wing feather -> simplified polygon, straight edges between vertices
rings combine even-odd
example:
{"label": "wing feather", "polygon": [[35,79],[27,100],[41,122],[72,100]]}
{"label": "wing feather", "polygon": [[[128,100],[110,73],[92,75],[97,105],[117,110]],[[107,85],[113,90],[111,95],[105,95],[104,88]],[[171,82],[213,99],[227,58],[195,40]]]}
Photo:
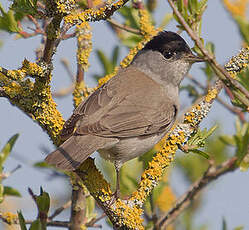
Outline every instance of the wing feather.
{"label": "wing feather", "polygon": [[[61,136],[68,137],[74,133],[78,135],[87,135],[89,134],[104,137],[128,137],[148,135],[169,130],[175,119],[177,111],[177,106],[172,103],[167,97],[165,90],[157,83],[136,69],[133,68],[129,68],[124,70],[115,77],[110,80],[100,88],[94,92],[91,96],[76,109],[70,119],[66,122],[61,134]],[[122,88],[127,85],[127,88]]]}

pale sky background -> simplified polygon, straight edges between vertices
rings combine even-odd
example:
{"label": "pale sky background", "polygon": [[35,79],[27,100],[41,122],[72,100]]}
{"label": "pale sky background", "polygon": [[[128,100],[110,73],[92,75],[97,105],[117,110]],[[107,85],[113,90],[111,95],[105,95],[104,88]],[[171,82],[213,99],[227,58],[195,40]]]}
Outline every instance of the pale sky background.
{"label": "pale sky background", "polygon": [[[69,190],[68,181],[61,179],[51,179],[46,172],[31,167],[35,162],[43,160],[45,156],[40,147],[45,146],[51,150],[55,149],[54,148],[46,133],[28,117],[18,109],[10,104],[7,99],[0,98],[0,149],[4,145],[11,136],[16,133],[20,133],[20,136],[9,159],[7,160],[5,171],[11,171],[19,164],[23,165],[20,170],[4,181],[4,185],[12,186],[20,191],[23,197],[13,200],[21,206],[17,208],[13,206],[12,211],[20,208],[27,219],[36,218],[36,208],[27,191],[28,186],[38,195],[40,186],[53,197],[57,195],[64,196]],[[226,220],[228,225],[228,229],[232,229],[239,225],[243,225],[245,229],[249,229],[249,193],[248,172],[241,173],[238,169],[235,173],[231,173],[222,177],[216,182],[208,186],[204,204],[196,218],[196,224],[209,223],[210,229],[221,229],[223,216]],[[241,43],[237,27],[230,17],[224,9],[220,1],[210,0],[206,11],[203,18],[203,30],[202,35],[205,41],[212,41],[216,47],[216,56],[219,63],[223,64],[233,55],[239,51]],[[14,40],[14,35],[10,36],[1,32],[0,38],[4,43],[0,50],[0,66],[9,69],[14,69],[20,67],[24,57],[33,62],[35,58],[34,51],[40,43],[40,37],[25,39]],[[76,62],[75,57],[76,41],[71,39],[61,43],[54,58],[53,89],[57,90],[70,84],[70,80],[61,64],[59,62],[60,58],[66,57],[70,60],[73,70],[75,73]],[[91,23],[93,30],[93,45],[94,49],[102,49],[107,55],[114,45],[119,44],[119,42],[103,22]],[[234,129],[233,125],[234,123],[233,116],[219,105],[215,103],[210,114],[206,120],[202,123],[202,127],[209,127],[213,125],[218,121],[224,125],[222,128],[226,133],[232,133]],[[86,76],[87,82],[91,87],[95,84],[90,78],[95,73],[102,73],[100,63],[96,60],[96,56],[93,51],[90,58],[91,66]],[[62,113],[66,120],[72,112],[72,96],[61,99],[55,99],[58,104],[58,108]],[[172,183],[180,196],[188,187],[183,178],[178,172],[173,174]],[[166,1],[160,1],[160,7],[156,14],[156,19],[161,19],[163,14],[171,11]],[[203,80],[204,78],[199,68],[203,65],[199,64],[192,67],[191,74]],[[177,31],[175,23],[171,23],[165,30]],[[184,32],[182,35],[192,48],[193,43]],[[128,49],[121,48],[121,59],[128,53]],[[7,7],[7,1],[0,0],[3,6]],[[182,95],[181,100],[183,106],[187,104]],[[57,219],[64,220],[65,215],[62,215]],[[9,200],[10,205],[15,204]],[[25,160],[20,162],[20,157]]]}

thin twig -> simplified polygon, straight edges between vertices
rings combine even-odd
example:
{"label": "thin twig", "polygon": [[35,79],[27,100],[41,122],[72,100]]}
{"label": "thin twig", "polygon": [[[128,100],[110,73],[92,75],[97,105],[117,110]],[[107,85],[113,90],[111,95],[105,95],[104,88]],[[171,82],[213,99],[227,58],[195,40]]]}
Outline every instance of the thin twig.
{"label": "thin twig", "polygon": [[139,35],[140,35],[142,34],[140,30],[136,29],[133,28],[126,25],[121,24],[115,20],[114,19],[110,19],[110,18],[106,20],[112,25],[118,28],[126,31],[129,32]]}
{"label": "thin twig", "polygon": [[89,9],[92,8],[93,8],[93,4],[92,0],[87,0],[87,5]]}
{"label": "thin twig", "polygon": [[74,83],[69,86],[70,87],[60,89],[60,90],[53,92],[52,91],[52,95],[54,98],[58,98],[62,97],[67,96],[67,95],[72,93],[75,87],[75,84]]}
{"label": "thin twig", "polygon": [[157,224],[157,229],[166,229],[166,227],[170,224],[181,214],[184,209],[188,207],[191,202],[197,198],[197,197],[203,189],[205,187],[211,182],[215,180],[222,175],[235,170],[236,168],[236,161],[237,159],[238,158],[234,157],[229,159],[216,167],[214,164],[210,164],[210,166],[200,179],[190,186],[190,187],[186,193],[184,194],[179,198],[174,206],[165,216],[161,217]]}
{"label": "thin twig", "polygon": [[169,3],[175,14],[186,31],[195,43],[200,50],[207,59],[213,68],[217,75],[221,76],[220,77],[223,81],[227,79],[229,82],[231,84],[245,95],[248,101],[249,99],[249,93],[241,84],[231,77],[227,71],[220,65],[218,63],[213,55],[208,52],[208,51],[203,45],[200,39],[197,35],[191,28],[187,23],[175,5],[172,0],[167,0]]}
{"label": "thin twig", "polygon": [[92,220],[87,223],[86,222],[86,227],[91,227],[95,226],[96,223],[105,217],[106,217],[106,215],[104,212],[102,215],[96,218],[93,218]]}
{"label": "thin twig", "polygon": [[[57,227],[61,227],[68,228],[69,226],[69,222],[67,221],[48,221],[47,224],[47,226]],[[13,224],[18,225],[20,224],[18,218],[14,219],[11,223],[9,223],[8,219],[6,217],[5,218],[1,212],[0,214],[0,218],[4,223],[8,224]],[[29,225],[33,223],[35,221],[33,220],[25,220],[25,224]]]}
{"label": "thin twig", "polygon": [[70,200],[67,202],[62,206],[55,210],[53,214],[47,219],[50,220],[50,221],[57,216],[63,211],[71,206],[71,200]]}
{"label": "thin twig", "polygon": [[66,58],[62,58],[61,61],[61,62],[63,66],[67,72],[72,82],[75,82],[75,77],[72,70],[68,60]]}
{"label": "thin twig", "polygon": [[70,225],[69,229],[72,230],[79,230],[83,229],[80,227],[83,225],[85,225],[86,219],[86,199],[84,190],[81,185],[73,185],[72,188],[72,195],[71,202],[72,200],[71,210]]}
{"label": "thin twig", "polygon": [[[216,97],[218,98],[216,98],[218,102],[222,105],[228,110],[232,113],[238,116],[241,121],[241,122],[245,122],[246,120],[245,121],[245,116],[243,112],[239,109],[227,103],[218,96]],[[191,81],[205,92],[207,91],[207,88],[203,86],[200,82],[195,79],[194,79],[189,73],[186,77],[191,80]]]}

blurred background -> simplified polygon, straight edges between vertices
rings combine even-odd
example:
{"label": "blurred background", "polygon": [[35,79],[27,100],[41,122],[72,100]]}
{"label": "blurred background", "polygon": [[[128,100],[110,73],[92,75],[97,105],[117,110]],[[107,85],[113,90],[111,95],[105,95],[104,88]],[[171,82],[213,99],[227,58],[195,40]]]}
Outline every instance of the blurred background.
{"label": "blurred background", "polygon": [[[45,132],[28,117],[17,108],[11,105],[7,99],[0,97],[0,147],[2,148],[9,138],[16,133],[20,134],[12,152],[5,165],[4,171],[11,171],[19,165],[22,166],[3,183],[20,191],[21,197],[7,197],[4,203],[0,204],[0,210],[15,212],[21,210],[26,219],[36,219],[36,207],[27,190],[29,186],[37,195],[41,187],[51,195],[53,209],[60,206],[70,199],[70,181],[65,177],[53,172],[49,169],[34,167],[34,164],[43,160],[47,154],[55,148]],[[224,219],[229,230],[239,226],[244,226],[244,229],[249,229],[249,186],[248,179],[249,173],[237,170],[227,174],[208,186],[202,196],[197,203],[198,209],[193,213],[194,217],[189,223],[178,229],[222,229]],[[224,64],[241,49],[242,43],[238,27],[224,6],[222,1],[210,1],[203,17],[202,32],[202,37],[206,42],[211,41],[215,46],[216,58],[220,64]],[[86,83],[92,87],[96,85],[96,76],[104,76],[106,72],[100,59],[100,49],[107,58],[111,58],[116,46],[119,50],[117,58],[117,64],[128,54],[129,49],[123,45],[104,21],[91,23],[93,38],[93,51],[90,56],[90,69],[85,75]],[[181,196],[193,181],[207,168],[206,160],[195,154],[185,154],[177,151],[177,159],[170,167],[168,176],[174,196]],[[20,39],[15,35],[1,32],[0,37],[1,44],[0,51],[0,65],[7,69],[15,69],[21,66],[21,62],[26,58],[30,61],[35,61],[35,50],[39,45],[41,37],[37,36],[27,39]],[[215,102],[209,115],[201,125],[202,128],[209,128],[217,124],[218,128],[210,138],[212,144],[216,143],[216,148],[207,147],[207,151],[211,154],[219,153],[224,155],[232,153],[233,148],[227,148],[215,137],[220,133],[229,135],[235,132],[235,117],[219,103]],[[56,54],[53,59],[54,63],[52,90],[56,92],[71,85],[71,80],[60,60],[67,59],[73,73],[76,74],[76,39],[70,39],[62,42],[59,46]],[[73,110],[72,96],[70,94],[64,97],[56,98],[59,110],[65,119],[69,118]],[[153,14],[157,27],[167,13],[172,13],[167,1],[158,1],[158,6]],[[203,73],[204,64],[195,64],[192,68],[190,74],[199,82],[205,85],[206,79]],[[183,111],[189,107],[193,100],[188,90],[181,90],[181,110]],[[114,179],[106,172],[111,172],[111,166],[107,163],[102,164],[102,160],[97,160],[98,167],[105,171],[107,180]],[[172,19],[164,30],[177,31],[176,22]],[[127,162],[129,168],[134,170],[134,165],[141,164],[138,170],[142,170],[141,162],[136,161]],[[186,33],[181,33],[183,37],[192,48],[193,43]],[[64,220],[69,217],[69,212],[65,211],[57,219]],[[6,11],[11,2],[0,0],[1,4]],[[187,78],[182,85],[186,88],[194,84]],[[122,22],[123,18],[116,13],[113,18]],[[122,191],[129,194],[132,190],[132,185],[126,189]],[[103,229],[109,228],[107,224],[102,220]],[[222,92],[224,102],[230,103],[227,99]],[[0,224],[0,229],[4,229],[8,226]],[[48,229],[58,229],[52,227]]]}

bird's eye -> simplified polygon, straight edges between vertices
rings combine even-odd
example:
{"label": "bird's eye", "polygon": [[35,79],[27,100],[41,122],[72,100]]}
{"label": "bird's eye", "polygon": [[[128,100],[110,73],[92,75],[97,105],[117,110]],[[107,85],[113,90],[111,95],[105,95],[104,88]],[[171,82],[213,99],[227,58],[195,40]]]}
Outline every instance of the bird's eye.
{"label": "bird's eye", "polygon": [[167,51],[165,53],[164,51],[164,56],[166,59],[170,59],[174,54],[175,56],[175,52]]}

